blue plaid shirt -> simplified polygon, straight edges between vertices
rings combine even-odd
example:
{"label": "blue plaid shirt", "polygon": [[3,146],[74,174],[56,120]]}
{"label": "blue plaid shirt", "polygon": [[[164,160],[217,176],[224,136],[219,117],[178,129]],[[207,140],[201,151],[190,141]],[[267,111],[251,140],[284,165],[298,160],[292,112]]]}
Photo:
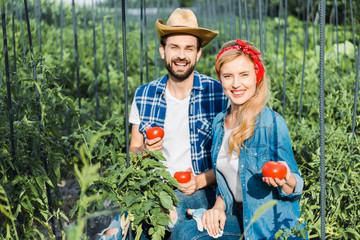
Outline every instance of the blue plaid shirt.
{"label": "blue plaid shirt", "polygon": [[[217,114],[227,107],[228,103],[228,99],[224,93],[221,83],[205,75],[201,74],[195,71],[194,76],[194,80],[189,103],[189,124],[191,151],[192,166],[196,174],[202,173],[211,169],[211,146],[212,142],[211,129],[211,125],[214,118]],[[137,89],[134,97],[140,116],[140,123],[139,130],[143,133],[145,139],[145,129],[147,126],[152,127],[157,126],[164,127],[166,112],[165,92],[168,78],[168,75],[141,86]]]}

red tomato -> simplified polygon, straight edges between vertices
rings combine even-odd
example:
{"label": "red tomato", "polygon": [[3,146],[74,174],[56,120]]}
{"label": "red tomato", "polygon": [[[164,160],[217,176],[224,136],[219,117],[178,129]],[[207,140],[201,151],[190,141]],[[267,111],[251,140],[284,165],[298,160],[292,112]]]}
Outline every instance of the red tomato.
{"label": "red tomato", "polygon": [[149,140],[150,140],[154,139],[158,137],[163,138],[164,136],[164,130],[160,127],[152,127],[154,128],[150,128],[146,130],[146,135]]}
{"label": "red tomato", "polygon": [[186,171],[178,171],[180,172],[176,172],[174,175],[174,179],[175,177],[179,183],[186,183],[190,181],[191,180],[191,176],[190,172]]}
{"label": "red tomato", "polygon": [[273,161],[268,161],[270,162],[265,163],[262,169],[262,173],[264,177],[269,177],[274,179],[277,178],[281,180],[285,177],[287,173],[287,169],[285,165],[281,163]]}

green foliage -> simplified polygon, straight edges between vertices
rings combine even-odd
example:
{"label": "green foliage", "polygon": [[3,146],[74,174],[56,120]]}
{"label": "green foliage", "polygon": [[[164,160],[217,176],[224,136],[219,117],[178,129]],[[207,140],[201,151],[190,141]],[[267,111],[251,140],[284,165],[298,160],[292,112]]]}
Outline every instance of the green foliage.
{"label": "green foliage", "polygon": [[[360,230],[360,220],[358,216],[359,212],[357,205],[359,200],[358,188],[360,183],[358,167],[359,169],[359,149],[357,138],[353,139],[351,132],[351,115],[348,110],[354,99],[344,91],[339,91],[338,96],[328,95],[326,101],[329,107],[326,112],[327,119],[336,119],[336,121],[327,122],[325,139],[326,139],[325,159],[326,163],[326,229],[327,238],[336,239],[358,239]],[[311,135],[308,133],[319,132],[318,126],[309,127],[304,120],[293,137],[298,140],[295,147],[301,151],[297,153],[297,158],[301,163],[301,172],[305,179],[305,190],[301,201],[303,216],[306,220],[309,228],[310,237],[320,237],[320,231],[319,204],[320,182],[319,170],[320,168],[320,152],[318,140],[318,134]],[[354,149],[350,149],[353,145]]]}
{"label": "green foliage", "polygon": [[[76,225],[71,227],[68,231],[68,239],[81,239],[83,236],[83,232],[86,225],[87,217],[86,219],[87,210],[93,202],[100,200],[101,196],[98,194],[93,192],[90,194],[86,194],[89,192],[89,188],[94,184],[94,182],[100,180],[99,168],[100,170],[100,163],[90,164],[92,162],[88,162],[87,158],[92,158],[91,153],[91,148],[94,142],[90,142],[90,150],[88,144],[84,143],[80,148],[80,154],[82,161],[83,165],[80,171],[78,164],[74,164],[74,170],[76,174],[77,179],[81,188],[81,191],[79,199],[74,207],[70,213],[71,218],[76,211],[77,213],[77,221]],[[95,140],[101,136],[98,135],[93,137]]]}
{"label": "green foliage", "polygon": [[[72,239],[80,239],[87,220],[93,211],[94,205],[101,209],[106,198],[110,198],[114,203],[120,207],[122,214],[127,212],[133,227],[137,234],[136,238],[137,240],[142,232],[142,227],[145,222],[150,226],[149,233],[152,239],[162,239],[165,233],[165,228],[168,224],[170,219],[169,210],[176,206],[178,200],[174,193],[174,188],[179,186],[177,182],[166,169],[161,161],[166,161],[161,152],[146,152],[142,154],[130,154],[130,160],[128,167],[126,163],[126,155],[119,152],[111,144],[104,150],[103,139],[107,138],[111,135],[111,131],[103,132],[101,130],[90,138],[87,142],[83,136],[84,142],[80,147],[80,154],[83,164],[81,171],[76,163],[74,166],[75,172],[81,188],[80,198],[70,213],[70,217],[77,213],[77,224],[69,229],[68,236]],[[104,170],[101,178],[99,173],[100,163],[93,164],[100,155],[103,162],[112,162],[113,164]]]}
{"label": "green foliage", "polygon": [[[129,107],[136,87],[140,85],[140,38],[138,21],[127,21],[127,73],[129,97],[125,100],[121,30],[119,29],[119,53],[120,65],[117,66],[116,35],[113,9],[106,9],[105,34],[109,64],[110,95],[108,91],[100,15],[96,14],[97,85],[95,79],[91,8],[77,9],[78,39],[80,66],[80,89],[77,85],[71,6],[64,3],[63,51],[61,53],[60,2],[42,1],[41,15],[42,49],[40,54],[34,10],[30,12],[30,23],[35,56],[30,56],[26,23],[19,20],[20,12],[15,16],[15,46],[12,46],[12,22],[7,14],[9,54],[16,50],[17,56],[10,55],[11,90],[14,121],[15,157],[11,152],[9,121],[3,51],[1,51],[0,112],[0,238],[11,239],[37,239],[54,238],[50,223],[52,219],[68,222],[70,217],[77,220],[67,231],[61,229],[64,236],[71,240],[85,238],[84,230],[88,219],[109,212],[102,210],[105,199],[109,198],[124,211],[129,211],[135,232],[141,234],[143,221],[151,225],[149,232],[153,239],[161,239],[169,219],[168,211],[177,201],[172,189],[178,184],[156,159],[162,159],[161,154],[155,152],[138,155],[130,154],[130,164],[126,167],[125,104],[127,99]],[[295,156],[305,183],[304,193],[300,201],[302,209],[301,223],[306,222],[309,236],[312,240],[320,237],[320,193],[319,100],[319,53],[318,34],[313,38],[312,33],[318,33],[318,25],[309,24],[309,44],[306,53],[303,100],[299,122],[300,87],[302,75],[303,45],[305,23],[289,15],[287,29],[286,87],[283,91],[284,48],[283,29],[285,22],[277,17],[266,19],[267,31],[264,57],[271,91],[269,105],[284,116],[290,131]],[[349,28],[345,36],[343,27],[339,26],[339,63],[337,45],[332,42],[332,25],[327,25],[326,29],[325,50],[325,72],[326,206],[326,237],[330,239],[360,239],[359,184],[359,118],[356,113],[354,136],[352,132],[352,114],[355,84],[355,64],[353,38]],[[77,177],[81,190],[78,201],[70,213],[60,211],[63,201],[58,185],[61,180]],[[196,68],[199,72],[215,77],[214,63],[218,46],[213,42],[206,47]],[[155,38],[148,39],[149,82],[154,78],[155,68]],[[295,229],[277,235],[285,239],[289,234],[303,235],[303,228]],[[220,45],[225,42],[227,32],[222,31],[215,41]],[[250,35],[251,40],[260,48],[258,32]],[[278,22],[281,27],[279,49],[276,49]],[[158,68],[158,76],[166,73],[165,68]],[[32,66],[34,62],[37,76],[35,81]],[[258,23],[253,18],[250,31]],[[78,89],[81,97],[81,109],[78,103]],[[353,3],[355,15],[359,6]],[[222,30],[219,17],[219,24],[214,29]],[[288,5],[295,12],[302,10]],[[192,1],[182,1],[185,7]],[[357,44],[360,38],[356,32],[355,37]],[[16,73],[13,61],[15,57],[17,66]],[[84,24],[84,10],[88,16]],[[285,106],[283,110],[283,98],[285,94]],[[279,1],[270,2],[277,6]],[[50,212],[49,203],[54,208]],[[329,11],[332,5],[327,3]]]}
{"label": "green foliage", "polygon": [[3,187],[0,184],[0,213],[1,211],[0,218],[2,223],[3,221],[4,214],[6,218],[10,220],[10,222],[7,222],[5,227],[6,229],[5,239],[10,239],[12,234],[12,231],[9,229],[13,229],[14,233],[14,237],[15,239],[19,239],[16,228],[15,222],[15,218],[12,214],[11,207],[6,193]]}
{"label": "green foliage", "polygon": [[[62,129],[72,127],[70,123],[76,123],[78,113],[72,107],[73,101],[62,94],[62,90],[53,74],[56,70],[44,65],[42,73],[38,75],[36,82],[32,76],[31,59],[23,61],[18,61],[18,76],[12,83],[14,122],[15,156],[13,155],[10,146],[10,133],[8,129],[8,113],[5,100],[0,102],[2,124],[0,128],[1,159],[0,168],[2,177],[0,183],[4,188],[9,202],[9,213],[16,218],[20,231],[14,228],[9,232],[6,227],[13,218],[7,218],[2,221],[1,235],[5,234],[3,230],[10,234],[18,233],[20,238],[25,237],[42,238],[43,234],[34,230],[33,224],[41,224],[48,232],[52,239],[53,235],[49,225],[50,218],[55,218],[68,220],[64,214],[58,211],[63,202],[57,184],[65,174],[60,173],[67,165],[67,157],[74,154],[72,142],[63,141],[62,137],[66,131]],[[49,213],[49,204],[53,205],[54,211]],[[35,88],[39,94],[36,98]],[[48,202],[50,195],[52,202]],[[36,58],[34,63],[38,63]]]}
{"label": "green foliage", "polygon": [[[174,188],[179,186],[177,182],[165,168],[161,161],[166,161],[161,152],[147,152],[143,154],[130,154],[130,163],[128,167],[123,164],[116,164],[105,171],[106,177],[99,181],[99,183],[111,193],[108,197],[118,201],[122,213],[127,211],[135,229],[137,229],[145,222],[150,226],[149,233],[152,239],[163,239],[165,232],[165,226],[167,226],[170,220],[169,212],[177,203],[177,199],[173,191]],[[137,237],[140,237],[141,231],[137,230]]]}
{"label": "green foliage", "polygon": [[[327,38],[325,44],[325,133],[326,197],[326,238],[333,239],[360,239],[360,224],[359,211],[357,207],[358,197],[359,176],[358,163],[360,158],[359,153],[358,132],[359,116],[355,120],[355,133],[352,135],[352,124],[355,82],[355,72],[353,67],[355,63],[354,48],[350,42],[346,42],[346,53],[344,49],[344,44],[340,45],[340,65],[337,61],[337,46],[331,42],[331,38]],[[284,94],[283,85],[283,59],[279,57],[276,67],[273,63],[277,61],[275,51],[268,50],[265,59],[271,86],[271,97],[269,102],[272,108],[283,115],[289,127],[294,152],[301,174],[305,181],[304,192],[300,200],[302,211],[300,222],[305,221],[310,239],[319,239],[321,231],[320,222],[320,180],[319,111],[319,47],[315,46],[315,51],[310,37],[309,48],[306,52],[303,98],[300,121],[299,117],[299,108],[301,89],[302,68],[303,50],[293,44],[291,49],[287,48],[286,88],[285,93],[285,109],[283,109],[283,98]],[[282,232],[277,236],[285,239],[292,234],[301,236],[304,230],[295,228],[288,232]],[[289,19],[290,25],[288,32],[293,33],[291,26],[296,27],[296,21]],[[291,39],[294,44],[298,35],[292,34]],[[279,48],[279,56],[284,54],[283,49]],[[326,26],[326,31],[331,32],[330,26]],[[355,111],[359,112],[359,103]]]}

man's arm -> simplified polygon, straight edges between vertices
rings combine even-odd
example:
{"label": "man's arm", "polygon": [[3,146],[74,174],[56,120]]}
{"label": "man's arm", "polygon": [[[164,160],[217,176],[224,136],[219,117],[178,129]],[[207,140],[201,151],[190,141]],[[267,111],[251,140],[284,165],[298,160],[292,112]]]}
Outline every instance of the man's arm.
{"label": "man's arm", "polygon": [[[216,183],[216,179],[215,174],[213,169],[212,169],[205,172],[195,176],[191,172],[191,179],[188,183],[180,184],[180,186],[179,190],[183,192],[188,195],[190,195],[197,191],[198,190],[204,188],[204,187],[212,185]],[[188,171],[192,171],[190,167],[188,170]]]}
{"label": "man's arm", "polygon": [[212,185],[216,183],[216,179],[213,168],[212,169],[205,172],[195,176],[198,188],[199,189],[204,188],[204,187]]}
{"label": "man's arm", "polygon": [[131,136],[130,144],[129,148],[130,152],[137,153],[137,152],[141,152],[145,149],[144,144],[143,135],[139,130],[139,126],[138,124],[134,124],[132,125]]}
{"label": "man's arm", "polygon": [[136,153],[143,152],[146,148],[150,151],[159,150],[157,151],[162,151],[162,146],[163,140],[159,138],[157,138],[150,140],[146,139],[144,143],[143,133],[139,131],[139,125],[137,124],[133,124],[132,127],[130,144],[129,148],[130,152]]}

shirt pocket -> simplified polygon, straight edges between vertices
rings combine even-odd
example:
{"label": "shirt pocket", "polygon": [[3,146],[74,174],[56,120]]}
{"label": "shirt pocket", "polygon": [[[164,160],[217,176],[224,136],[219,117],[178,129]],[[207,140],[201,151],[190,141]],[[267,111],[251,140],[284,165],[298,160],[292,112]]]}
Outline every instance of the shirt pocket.
{"label": "shirt pocket", "polygon": [[211,126],[210,122],[205,119],[200,119],[196,121],[196,127],[198,135],[198,138],[200,146],[201,147],[205,148],[210,150],[211,146]]}

